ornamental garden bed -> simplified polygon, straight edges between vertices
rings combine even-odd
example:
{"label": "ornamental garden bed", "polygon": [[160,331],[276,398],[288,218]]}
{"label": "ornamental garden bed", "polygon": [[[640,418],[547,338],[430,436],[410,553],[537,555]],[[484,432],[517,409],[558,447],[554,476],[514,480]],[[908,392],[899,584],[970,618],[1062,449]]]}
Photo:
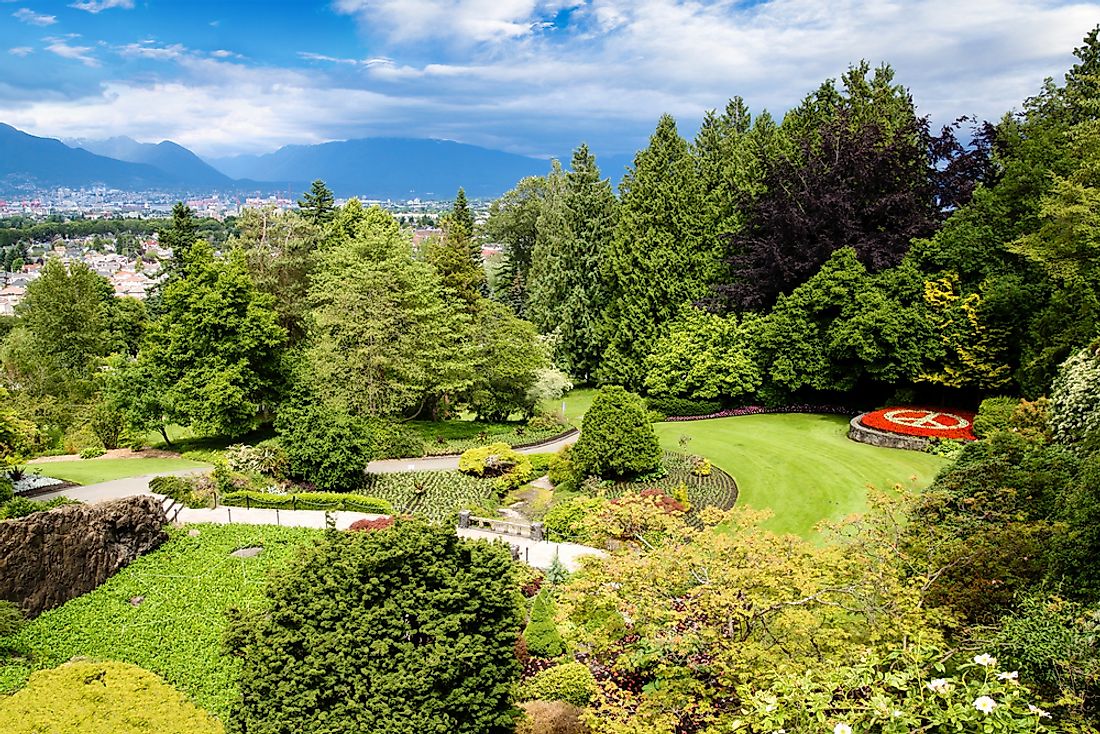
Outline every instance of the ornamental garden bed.
{"label": "ornamental garden bed", "polygon": [[853,429],[850,436],[856,440],[874,444],[877,440],[864,440],[875,436],[874,432],[859,431],[859,427],[869,428],[876,432],[919,439],[922,447],[931,438],[975,441],[974,428],[975,414],[967,410],[906,406],[891,406],[860,415],[852,421]]}

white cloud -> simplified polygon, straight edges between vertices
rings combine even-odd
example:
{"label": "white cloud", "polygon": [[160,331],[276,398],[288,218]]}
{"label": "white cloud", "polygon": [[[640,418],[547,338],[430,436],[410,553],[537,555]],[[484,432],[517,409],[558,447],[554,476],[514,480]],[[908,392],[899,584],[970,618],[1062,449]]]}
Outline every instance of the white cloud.
{"label": "white cloud", "polygon": [[9,48],[9,54],[20,57],[25,57],[29,55],[33,52],[33,48],[28,46],[21,46],[17,47]]}
{"label": "white cloud", "polygon": [[114,8],[127,9],[133,9],[134,5],[133,0],[79,0],[73,3],[69,7],[89,12],[93,14],[97,14],[105,10]]}
{"label": "white cloud", "polygon": [[57,16],[51,15],[39,14],[27,8],[21,8],[12,14],[13,17],[27,24],[39,26],[48,26],[57,23]]}
{"label": "white cloud", "polygon": [[79,61],[89,67],[99,67],[101,62],[89,53],[93,50],[91,47],[70,45],[63,39],[51,38],[53,39],[47,39],[48,43],[45,50],[67,59]]}
{"label": "white cloud", "polygon": [[563,9],[582,5],[578,0],[336,0],[334,6],[338,12],[359,16],[365,23],[380,25],[389,36],[402,41],[427,38],[437,39],[442,35],[445,40],[460,46],[466,43],[498,42],[525,37],[544,26],[544,19]]}
{"label": "white cloud", "polygon": [[[0,94],[0,118],[40,134],[101,138],[103,129],[141,139],[171,138],[210,154],[266,151],[282,145],[370,135],[442,137],[534,154],[562,154],[583,139],[601,153],[623,153],[643,145],[662,111],[676,115],[685,134],[690,134],[707,108],[721,108],[730,96],[743,95],[754,112],[767,107],[779,116],[827,78],[841,75],[850,63],[888,61],[896,68],[898,81],[910,87],[921,112],[942,123],[967,112],[995,119],[1038,90],[1045,76],[1059,77],[1072,62],[1071,51],[1100,17],[1100,1],[1059,4],[1051,0],[931,0],[883,3],[876,0],[776,0],[748,7],[726,0],[592,0],[574,9],[565,25],[546,33],[536,28],[557,10],[576,3],[529,0],[336,0],[339,11],[357,15],[365,24],[370,53],[302,51],[298,57],[317,63],[306,71],[233,61],[232,51],[196,52],[150,39],[124,47],[133,56],[174,62],[139,80],[121,80],[104,72],[102,89],[83,99],[36,98],[19,103]],[[93,65],[88,48],[50,39],[52,52]],[[440,43],[440,33],[481,42],[470,45]]]}
{"label": "white cloud", "polygon": [[189,52],[182,44],[159,45],[153,40],[144,40],[137,43],[127,44],[119,48],[119,53],[125,56],[144,58],[163,61],[172,60],[178,60]]}

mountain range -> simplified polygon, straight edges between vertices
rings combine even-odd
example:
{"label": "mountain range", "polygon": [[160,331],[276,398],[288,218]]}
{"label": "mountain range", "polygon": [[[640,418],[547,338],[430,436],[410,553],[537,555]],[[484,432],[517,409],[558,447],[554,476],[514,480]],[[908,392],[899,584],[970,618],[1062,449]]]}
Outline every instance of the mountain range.
{"label": "mountain range", "polygon": [[[340,197],[448,199],[462,186],[471,198],[498,197],[525,176],[544,175],[550,169],[550,161],[446,140],[397,138],[368,138],[311,145],[288,145],[270,154],[237,156],[205,160],[175,142],[141,143],[127,137],[61,140],[33,136],[0,122],[0,191],[28,188],[108,186],[115,189],[197,193],[208,192],[304,191],[313,179],[322,179]],[[631,157],[612,156],[600,161],[605,174],[617,183]]]}

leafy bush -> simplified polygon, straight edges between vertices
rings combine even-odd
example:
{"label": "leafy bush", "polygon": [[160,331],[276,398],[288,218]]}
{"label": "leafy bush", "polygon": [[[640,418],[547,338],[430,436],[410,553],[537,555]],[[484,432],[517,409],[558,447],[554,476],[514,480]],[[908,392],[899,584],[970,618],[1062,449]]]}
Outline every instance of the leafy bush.
{"label": "leafy bush", "polygon": [[534,477],[531,459],[527,456],[516,451],[504,443],[496,443],[468,450],[459,458],[459,471],[472,476],[497,478],[496,486],[502,491],[507,491],[521,486]]}
{"label": "leafy bush", "polygon": [[546,474],[553,459],[557,455],[554,453],[531,453],[526,455],[532,466],[533,476],[540,476]]}
{"label": "leafy bush", "polygon": [[558,451],[551,460],[548,469],[548,478],[555,488],[564,491],[571,491],[575,488],[576,477],[571,457],[572,445],[567,445]]}
{"label": "leafy bush", "polygon": [[578,662],[567,662],[541,671],[525,683],[521,690],[521,699],[526,700],[563,701],[579,707],[587,706],[595,695],[597,683],[592,673],[585,664]]}
{"label": "leafy bush", "polygon": [[82,459],[93,459],[102,456],[107,452],[103,445],[93,445],[95,446],[90,446],[83,449],[79,452],[79,457]]}
{"label": "leafy bush", "polygon": [[426,448],[424,439],[421,434],[409,427],[390,422],[374,421],[371,425],[372,458],[410,458],[424,456]]}
{"label": "leafy bush", "polygon": [[239,472],[253,472],[277,478],[285,477],[288,466],[288,459],[287,454],[279,441],[275,439],[269,439],[252,446],[240,444],[228,446],[224,454],[230,468]]}
{"label": "leafy bush", "polygon": [[[513,648],[520,624],[512,557],[505,546],[459,539],[450,528],[400,521],[384,533],[330,533],[269,586],[270,607],[260,613],[240,615],[226,641],[230,652],[241,660],[241,697],[231,722],[234,732],[314,734],[349,731],[407,734],[446,732],[457,734],[503,734],[514,730],[510,692],[521,671]],[[467,612],[456,615],[456,599]]]}
{"label": "leafy bush", "polygon": [[608,478],[635,476],[656,470],[660,466],[661,450],[655,433],[639,397],[618,386],[609,386],[600,389],[585,417],[581,434],[572,451],[571,458],[578,476],[593,475]]}
{"label": "leafy bush", "polygon": [[587,543],[593,540],[588,523],[590,518],[602,512],[608,505],[608,500],[596,497],[574,497],[556,503],[546,513],[543,520],[548,539],[555,542],[568,542]]}
{"label": "leafy bush", "polygon": [[530,701],[521,705],[525,716],[517,723],[516,734],[588,734],[590,730],[582,719],[582,709],[562,701]]}
{"label": "leafy bush", "polygon": [[151,492],[166,496],[189,508],[205,508],[211,506],[213,498],[213,487],[191,478],[176,476],[158,476],[149,481],[149,488]]}
{"label": "leafy bush", "polygon": [[347,528],[351,531],[374,531],[387,529],[393,526],[395,521],[393,517],[384,517],[375,519],[361,519],[354,522]]}
{"label": "leafy bush", "polygon": [[0,505],[10,500],[14,495],[14,486],[12,481],[4,474],[0,473]]}
{"label": "leafy bush", "polygon": [[529,432],[545,432],[554,431],[560,433],[566,431],[566,426],[558,416],[550,414],[539,414],[529,419],[526,424]]}
{"label": "leafy bush", "polygon": [[686,398],[649,396],[646,400],[646,405],[649,410],[659,414],[663,417],[678,417],[711,415],[722,410],[722,404],[717,401],[695,400]]}
{"label": "leafy bush", "polygon": [[693,476],[702,477],[710,476],[712,472],[712,462],[708,459],[704,457],[693,457],[693,463],[691,471]]}
{"label": "leafy bush", "polygon": [[222,734],[221,724],[155,675],[134,665],[120,662],[92,662],[78,661],[33,674],[26,687],[0,702],[0,731],[9,734],[139,734]]}
{"label": "leafy bush", "polygon": [[309,492],[283,495],[246,490],[227,493],[220,498],[223,505],[256,507],[272,509],[304,509],[360,512],[378,514],[393,514],[393,509],[389,502],[376,497],[350,493],[322,492]]}
{"label": "leafy bush", "polygon": [[76,501],[63,497],[59,497],[46,501],[37,501],[21,497],[14,497],[0,507],[0,520],[21,518],[35,513],[49,510],[66,505],[80,504]]}
{"label": "leafy bush", "polygon": [[1064,362],[1053,385],[1050,398],[1051,426],[1055,438],[1062,443],[1072,444],[1084,440],[1089,433],[1100,432],[1100,341],[1076,353]]}
{"label": "leafy bush", "polygon": [[973,431],[978,438],[985,438],[997,431],[1009,430],[1010,420],[1020,401],[1014,398],[1006,397],[986,398],[981,402],[978,413],[974,420]]}
{"label": "leafy bush", "polygon": [[301,402],[287,404],[279,411],[275,427],[287,455],[289,475],[311,483],[324,490],[345,490],[361,485],[364,469],[371,458],[371,436],[367,422],[318,403]]}
{"label": "leafy bush", "polygon": [[107,403],[97,402],[92,408],[88,417],[88,427],[99,443],[106,449],[115,449],[119,448],[124,438],[126,426],[126,419],[123,413]]}
{"label": "leafy bush", "polygon": [[533,656],[550,659],[558,657],[564,653],[564,644],[554,620],[554,605],[552,599],[545,591],[541,591],[535,598],[532,606],[529,620],[523,634],[527,644],[528,652]]}

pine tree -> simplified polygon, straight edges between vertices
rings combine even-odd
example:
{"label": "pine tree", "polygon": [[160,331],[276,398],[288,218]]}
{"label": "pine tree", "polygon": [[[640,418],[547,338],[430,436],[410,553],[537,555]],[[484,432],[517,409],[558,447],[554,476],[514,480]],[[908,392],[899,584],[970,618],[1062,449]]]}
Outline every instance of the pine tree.
{"label": "pine tree", "polygon": [[606,326],[609,343],[598,373],[599,381],[640,388],[644,378],[643,361],[651,351],[666,322],[673,318],[680,304],[704,298],[718,266],[716,242],[706,242],[704,201],[695,164],[686,142],[679,136],[673,117],[663,115],[647,149],[640,151],[621,185],[620,219],[604,265],[610,295]]}
{"label": "pine tree", "polygon": [[456,240],[462,238],[469,248],[471,259],[480,266],[481,260],[480,248],[475,244],[474,234],[475,230],[473,214],[468,205],[464,189],[459,187],[450,217],[452,231],[451,235]]}
{"label": "pine tree", "polygon": [[323,180],[318,179],[313,181],[310,191],[305,193],[298,202],[298,206],[304,219],[316,226],[321,227],[329,223],[335,215],[335,198],[333,192],[328,188]]}

